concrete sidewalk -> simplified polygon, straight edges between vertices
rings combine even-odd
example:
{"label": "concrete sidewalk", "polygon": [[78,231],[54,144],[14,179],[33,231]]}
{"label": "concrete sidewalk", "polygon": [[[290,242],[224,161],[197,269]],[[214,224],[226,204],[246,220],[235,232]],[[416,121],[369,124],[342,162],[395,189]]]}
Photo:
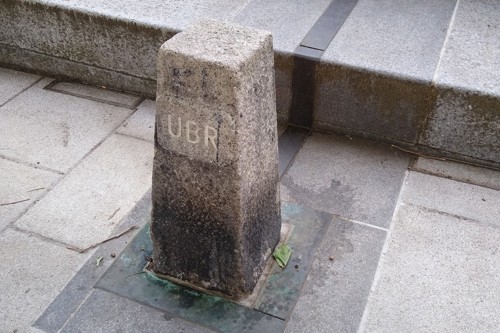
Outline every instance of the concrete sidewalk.
{"label": "concrete sidewalk", "polygon": [[[499,332],[500,325],[500,171],[421,157],[417,158],[385,145],[348,137],[314,133],[307,140],[282,179],[282,200],[326,213],[331,220],[292,315],[286,323],[285,332]],[[147,192],[151,185],[154,121],[154,101],[137,96],[89,86],[56,82],[51,79],[0,68],[0,291],[0,332],[209,332],[209,329],[92,287],[136,231],[81,254],[74,250],[91,246],[136,224],[133,216],[148,215]]]}

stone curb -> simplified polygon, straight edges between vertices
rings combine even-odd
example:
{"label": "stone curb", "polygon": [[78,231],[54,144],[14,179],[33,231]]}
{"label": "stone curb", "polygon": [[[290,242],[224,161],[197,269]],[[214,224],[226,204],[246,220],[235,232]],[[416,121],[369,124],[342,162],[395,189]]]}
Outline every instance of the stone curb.
{"label": "stone curb", "polygon": [[[431,82],[420,82],[400,76],[392,76],[374,71],[358,69],[320,60],[316,67],[313,125],[314,130],[355,135],[392,143],[428,154],[444,156],[498,168],[500,164],[500,112],[500,97],[436,85]],[[159,47],[179,31],[164,25],[145,23],[37,1],[22,2],[7,0],[0,4],[0,18],[2,33],[0,41],[0,66],[48,75],[60,79],[81,81],[96,85],[102,85],[153,97],[156,91],[156,58]],[[275,49],[275,77],[278,120],[283,123],[288,120],[292,103],[294,56],[286,51]]]}

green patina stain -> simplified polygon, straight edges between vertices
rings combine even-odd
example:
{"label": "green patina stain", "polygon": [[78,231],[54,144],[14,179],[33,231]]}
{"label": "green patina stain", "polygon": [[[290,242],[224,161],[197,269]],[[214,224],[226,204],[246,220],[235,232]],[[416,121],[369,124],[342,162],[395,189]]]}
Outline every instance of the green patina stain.
{"label": "green patina stain", "polygon": [[253,308],[242,306],[230,300],[186,287],[161,278],[150,272],[144,270],[152,253],[152,246],[149,223],[144,226],[120,256],[97,283],[97,287],[162,310],[187,320],[196,322],[221,332],[283,332],[286,321],[292,310],[314,258],[315,251],[327,229],[330,221],[329,215],[292,204],[282,204],[283,222],[294,225],[294,231],[288,241],[289,247],[293,248],[294,256],[289,259],[289,264],[282,269],[275,266]]}

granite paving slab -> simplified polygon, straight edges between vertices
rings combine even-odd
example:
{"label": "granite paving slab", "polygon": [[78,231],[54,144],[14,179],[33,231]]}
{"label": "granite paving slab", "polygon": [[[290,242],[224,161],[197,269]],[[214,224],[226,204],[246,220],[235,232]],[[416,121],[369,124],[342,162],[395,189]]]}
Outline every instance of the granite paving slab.
{"label": "granite paving slab", "polygon": [[110,137],[74,169],[43,198],[15,223],[17,227],[34,232],[66,244],[82,249],[107,238],[114,228],[151,186],[151,179],[153,152],[153,145],[146,141],[116,134]]}
{"label": "granite paving slab", "polygon": [[40,76],[7,69],[3,68],[0,68],[0,106],[1,106],[16,95],[20,93],[41,78]]}
{"label": "granite paving slab", "polygon": [[324,333],[335,332],[356,332],[361,320],[386,236],[386,232],[382,230],[336,218],[334,218],[316,254],[316,258],[313,265],[294,311],[287,325],[285,332],[290,333],[295,332],[299,333],[306,332]]}
{"label": "granite paving slab", "polygon": [[362,326],[358,332],[497,332],[500,328],[500,252],[500,227],[486,224],[411,205],[402,205],[396,214],[386,253],[383,256],[378,274],[378,282],[369,299]]}
{"label": "granite paving slab", "polygon": [[281,190],[282,200],[295,203],[351,219],[371,224],[385,228],[389,227],[392,216],[409,161],[408,156],[381,144],[341,136],[313,133],[307,140],[302,149],[296,156],[293,164],[283,177]]}
{"label": "granite paving slab", "polygon": [[[97,281],[116,259],[120,253],[141,227],[149,221],[151,209],[151,191],[148,191],[139,201],[114,230],[112,234],[117,235],[134,226],[138,228],[131,231],[117,238],[98,246],[98,247],[77,273],[36,321],[34,326],[48,333],[53,333],[58,332],[92,291],[94,286]],[[96,265],[97,260],[102,257],[100,265]]]}
{"label": "granite paving slab", "polygon": [[60,177],[58,174],[38,169],[0,158],[0,232],[8,225],[14,221],[32,204],[47,192]]}
{"label": "granite paving slab", "polygon": [[118,128],[117,132],[122,134],[131,136],[146,140],[151,142],[154,140],[155,122],[156,103],[152,100],[146,99],[137,107],[137,111],[135,111],[133,115]]}
{"label": "granite paving slab", "polygon": [[0,332],[25,332],[37,317],[60,291],[74,274],[78,271],[79,267],[86,259],[88,255],[82,255],[58,245],[42,240],[35,236],[7,228],[0,236]]}
{"label": "granite paving slab", "polygon": [[3,150],[0,151],[0,156],[26,162],[36,166],[41,166],[64,173],[72,167],[131,114],[132,110],[42,89],[52,81],[51,79],[43,79],[10,102],[0,108],[0,144]]}
{"label": "granite paving slab", "polygon": [[374,1],[366,0],[359,0],[356,6],[322,57],[322,61],[335,63],[379,73],[413,80],[430,82],[433,78],[450,21],[457,1],[453,0],[436,1],[430,0],[409,1],[389,0]]}
{"label": "granite paving slab", "polygon": [[498,18],[500,14],[500,2],[493,0],[484,0],[480,1],[470,0],[459,0],[457,10],[449,34],[445,48],[437,71],[435,80],[437,84],[447,87],[457,87],[467,91],[480,92],[487,95],[500,96],[500,84],[499,80],[500,74],[500,26]]}
{"label": "granite paving slab", "polygon": [[404,185],[401,196],[402,202],[408,203],[459,216],[500,226],[500,191],[475,185],[413,171],[410,171]]}
{"label": "granite paving slab", "polygon": [[314,6],[309,2],[302,2],[282,0],[273,1],[259,0],[248,1],[247,5],[243,8],[233,20],[236,23],[253,27],[264,30],[270,31],[273,35],[273,43],[274,49],[283,53],[287,53],[291,54],[303,38],[328,6],[331,0],[320,0],[314,1]]}

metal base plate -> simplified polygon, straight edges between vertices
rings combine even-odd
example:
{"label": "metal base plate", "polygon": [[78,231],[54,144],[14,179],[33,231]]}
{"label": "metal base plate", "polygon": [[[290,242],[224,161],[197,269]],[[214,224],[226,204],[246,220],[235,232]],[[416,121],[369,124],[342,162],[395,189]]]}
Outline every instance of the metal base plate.
{"label": "metal base plate", "polygon": [[292,204],[282,203],[282,222],[293,225],[293,231],[288,242],[293,251],[290,261],[284,269],[274,266],[253,307],[247,307],[224,298],[204,293],[160,278],[143,270],[147,263],[147,258],[152,255],[152,244],[149,232],[149,223],[146,224],[96,284],[97,288],[107,291],[167,312],[173,315],[222,332],[282,332],[297,300],[315,256],[315,252],[327,230],[331,217],[327,214]]}

